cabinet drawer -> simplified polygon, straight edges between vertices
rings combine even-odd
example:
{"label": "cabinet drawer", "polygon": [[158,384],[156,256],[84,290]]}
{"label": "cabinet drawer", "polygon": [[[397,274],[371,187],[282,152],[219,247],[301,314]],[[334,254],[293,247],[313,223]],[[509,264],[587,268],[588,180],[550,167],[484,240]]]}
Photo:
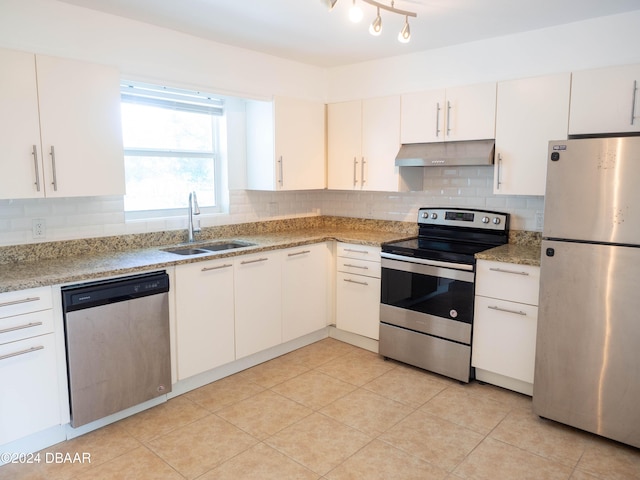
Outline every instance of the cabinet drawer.
{"label": "cabinet drawer", "polygon": [[538,305],[538,300],[540,268],[536,266],[532,266],[480,260],[477,263],[476,286],[476,295],[501,299],[532,305]]}
{"label": "cabinet drawer", "polygon": [[51,287],[42,287],[31,289],[4,293],[0,294],[0,318],[3,318],[52,308],[52,292]]}
{"label": "cabinet drawer", "polygon": [[533,383],[535,354],[538,307],[529,305],[516,303],[476,296],[475,301],[472,366],[529,383]]}
{"label": "cabinet drawer", "polygon": [[381,278],[381,264],[378,262],[356,259],[357,258],[341,257],[337,257],[337,271],[342,272],[376,278]]}
{"label": "cabinet drawer", "polygon": [[337,248],[337,254],[339,257],[354,258],[376,262],[380,262],[380,256],[381,248],[376,246],[358,245],[342,243],[338,243]]}
{"label": "cabinet drawer", "polygon": [[53,310],[44,310],[42,311],[9,317],[0,319],[0,345],[6,343],[54,332],[53,331]]}

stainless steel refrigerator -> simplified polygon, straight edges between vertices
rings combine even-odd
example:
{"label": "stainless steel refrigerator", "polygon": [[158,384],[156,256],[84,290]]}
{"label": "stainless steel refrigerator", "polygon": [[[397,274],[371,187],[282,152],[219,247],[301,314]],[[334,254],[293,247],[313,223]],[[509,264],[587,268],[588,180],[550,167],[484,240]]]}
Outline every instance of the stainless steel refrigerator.
{"label": "stainless steel refrigerator", "polygon": [[640,137],[621,137],[554,141],[549,144],[541,266],[540,293],[533,400],[533,410],[539,415],[640,448]]}

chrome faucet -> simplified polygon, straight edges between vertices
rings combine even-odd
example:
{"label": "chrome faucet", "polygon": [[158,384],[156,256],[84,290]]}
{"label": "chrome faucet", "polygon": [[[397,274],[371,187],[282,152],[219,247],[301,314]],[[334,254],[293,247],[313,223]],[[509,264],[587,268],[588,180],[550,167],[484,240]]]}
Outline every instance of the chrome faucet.
{"label": "chrome faucet", "polygon": [[196,192],[194,191],[189,194],[188,219],[188,242],[190,243],[194,242],[194,233],[197,233],[201,232],[201,228],[199,226],[199,221],[197,227],[194,227],[193,215],[199,215],[200,211],[197,200]]}

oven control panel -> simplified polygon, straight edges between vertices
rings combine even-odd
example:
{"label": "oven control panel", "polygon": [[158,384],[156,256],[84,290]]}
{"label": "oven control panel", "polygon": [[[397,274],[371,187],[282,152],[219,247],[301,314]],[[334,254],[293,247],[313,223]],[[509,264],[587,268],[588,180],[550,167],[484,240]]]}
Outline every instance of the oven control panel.
{"label": "oven control panel", "polygon": [[509,214],[499,212],[471,209],[449,208],[442,208],[438,207],[432,208],[419,208],[418,219],[418,224],[429,225],[452,226],[478,228],[482,229],[504,231],[508,229],[508,224]]}

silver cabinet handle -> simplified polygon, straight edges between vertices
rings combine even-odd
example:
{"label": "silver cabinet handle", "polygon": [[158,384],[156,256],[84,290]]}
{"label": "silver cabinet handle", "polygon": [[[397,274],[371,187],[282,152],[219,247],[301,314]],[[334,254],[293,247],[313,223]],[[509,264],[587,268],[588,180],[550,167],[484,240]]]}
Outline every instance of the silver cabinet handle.
{"label": "silver cabinet handle", "polygon": [[365,170],[364,172],[365,164],[366,162],[364,157],[362,157],[361,162],[361,187],[364,187],[365,181]]}
{"label": "silver cabinet handle", "polygon": [[34,352],[40,350],[44,349],[44,346],[35,346],[37,347],[32,347],[28,349],[8,354],[0,356],[0,361],[3,360],[14,357]]}
{"label": "silver cabinet handle", "polygon": [[359,250],[347,248],[345,248],[344,251],[348,252],[364,254],[368,254],[370,252],[363,250]]}
{"label": "silver cabinet handle", "polygon": [[363,282],[357,281],[350,279],[344,279],[345,282],[353,283],[365,286],[368,286],[368,284],[367,282]]}
{"label": "silver cabinet handle", "polygon": [[450,101],[447,101],[447,112],[446,129],[447,133],[445,134],[448,136],[450,136],[451,129],[450,126],[451,106]]}
{"label": "silver cabinet handle", "polygon": [[439,101],[437,104],[436,113],[436,137],[439,137],[440,130],[439,123],[440,113],[441,109]]}
{"label": "silver cabinet handle", "polygon": [[25,329],[43,325],[43,322],[33,322],[28,324],[16,326],[0,330],[0,334],[2,334],[6,333],[23,329]]}
{"label": "silver cabinet handle", "polygon": [[367,270],[370,268],[366,266],[362,266],[350,264],[343,264],[344,267],[356,268],[360,269]]}
{"label": "silver cabinet handle", "polygon": [[242,265],[255,263],[267,261],[269,259],[267,258],[258,258],[260,259],[250,260],[246,260],[241,262]]}
{"label": "silver cabinet handle", "polygon": [[57,191],[57,177],[56,170],[55,153],[54,146],[51,146],[50,153],[52,165],[52,184],[54,188],[54,191]]}
{"label": "silver cabinet handle", "polygon": [[204,267],[200,270],[203,272],[228,268],[234,266],[231,264],[224,264],[222,265],[221,265],[213,267]]}
{"label": "silver cabinet handle", "polygon": [[279,167],[279,178],[278,182],[282,188],[284,183],[283,174],[283,156],[280,156],[278,161]]}
{"label": "silver cabinet handle", "polygon": [[37,151],[37,147],[34,143],[32,150],[32,154],[34,158],[35,176],[36,179],[35,184],[37,188],[37,191],[40,192],[40,184],[39,171],[38,160]]}
{"label": "silver cabinet handle", "polygon": [[353,183],[354,187],[357,186],[357,165],[358,163],[356,157],[354,157],[353,172]]}
{"label": "silver cabinet handle", "polygon": [[38,301],[42,298],[38,297],[30,297],[22,299],[13,301],[12,301],[1,303],[0,302],[0,307],[3,307],[17,305],[19,304],[33,302]]}
{"label": "silver cabinet handle", "polygon": [[290,257],[295,256],[307,254],[312,252],[309,250],[304,250],[302,251],[293,253],[289,253],[288,256]]}
{"label": "silver cabinet handle", "polygon": [[498,153],[498,158],[497,173],[496,178],[497,176],[497,190],[499,190],[502,183],[501,179],[501,175],[502,159],[501,153]]}
{"label": "silver cabinet handle", "polygon": [[638,88],[638,83],[636,79],[634,82],[632,101],[631,122],[630,124],[633,125],[636,118],[635,112],[636,104],[636,96]]}
{"label": "silver cabinet handle", "polygon": [[527,312],[513,310],[501,308],[497,306],[488,306],[487,308],[498,311],[515,314],[523,316],[527,316]]}
{"label": "silver cabinet handle", "polygon": [[491,267],[489,270],[502,273],[516,274],[518,275],[529,276],[529,273],[525,271],[520,271],[504,269],[495,267]]}

